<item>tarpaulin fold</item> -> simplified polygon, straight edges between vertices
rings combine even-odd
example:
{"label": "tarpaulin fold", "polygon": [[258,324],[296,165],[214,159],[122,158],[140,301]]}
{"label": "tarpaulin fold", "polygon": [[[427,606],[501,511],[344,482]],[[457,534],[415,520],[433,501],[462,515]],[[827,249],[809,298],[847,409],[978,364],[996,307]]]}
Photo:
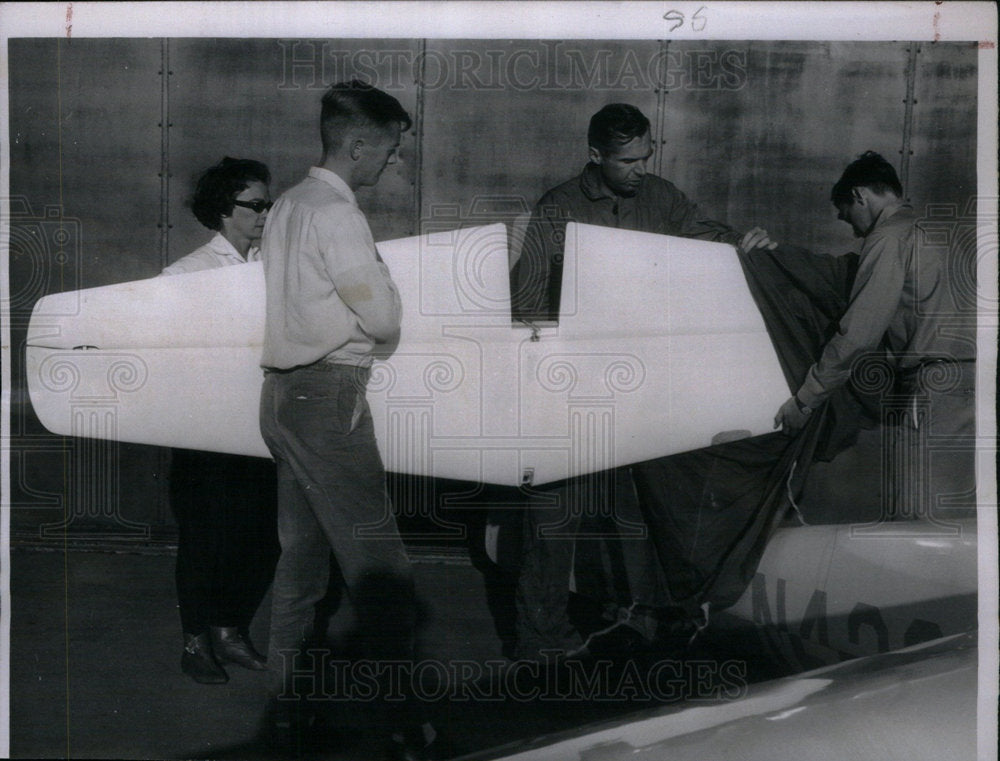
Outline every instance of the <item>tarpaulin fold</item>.
{"label": "tarpaulin fold", "polygon": [[[793,437],[777,432],[638,463],[631,468],[644,517],[664,571],[671,603],[692,612],[708,601],[716,609],[734,604],[752,578],[771,533],[789,506],[789,490],[798,490],[814,458],[829,459],[854,441],[866,409],[850,387],[843,387],[811,416],[805,428]],[[740,257],[747,283],[764,320],[789,386],[789,395],[798,388],[846,309],[858,258],[853,253],[838,257],[814,254],[802,248],[782,245],[771,251],[758,249]]]}

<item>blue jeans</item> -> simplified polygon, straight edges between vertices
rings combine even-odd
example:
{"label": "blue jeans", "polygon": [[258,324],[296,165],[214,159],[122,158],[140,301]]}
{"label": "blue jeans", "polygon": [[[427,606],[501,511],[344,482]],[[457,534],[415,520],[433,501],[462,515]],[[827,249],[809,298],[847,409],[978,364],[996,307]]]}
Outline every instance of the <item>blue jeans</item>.
{"label": "blue jeans", "polygon": [[[281,549],[274,580],[268,661],[273,677],[271,694],[289,694],[295,672],[306,676],[311,664],[300,656],[302,646],[311,640],[316,605],[327,592],[330,550],[341,569],[345,590],[357,617],[358,641],[365,643],[365,656],[377,659],[411,659],[415,613],[413,577],[410,564],[393,519],[386,490],[384,467],[376,445],[373,422],[365,395],[368,369],[319,362],[296,370],[267,373],[262,390],[260,416],[261,433],[278,466],[278,533]],[[359,536],[359,529],[367,525],[380,525],[376,536]]]}

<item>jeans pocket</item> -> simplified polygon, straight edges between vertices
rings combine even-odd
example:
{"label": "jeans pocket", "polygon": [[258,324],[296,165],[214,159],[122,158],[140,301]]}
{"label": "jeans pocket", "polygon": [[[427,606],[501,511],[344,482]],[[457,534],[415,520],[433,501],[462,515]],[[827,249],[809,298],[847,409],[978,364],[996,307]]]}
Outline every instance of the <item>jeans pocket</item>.
{"label": "jeans pocket", "polygon": [[348,435],[356,425],[356,409],[358,405],[359,391],[349,379],[332,374],[324,374],[318,377],[308,376],[298,379],[290,387],[286,400],[290,421],[294,428],[307,434],[311,432],[317,435],[327,434]]}

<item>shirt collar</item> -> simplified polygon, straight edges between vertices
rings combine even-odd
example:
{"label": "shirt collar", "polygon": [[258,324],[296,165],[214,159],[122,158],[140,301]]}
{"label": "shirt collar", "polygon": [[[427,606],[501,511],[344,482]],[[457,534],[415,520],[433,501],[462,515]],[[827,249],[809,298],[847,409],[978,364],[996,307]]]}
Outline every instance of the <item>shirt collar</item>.
{"label": "shirt collar", "polygon": [[221,232],[217,232],[210,244],[214,248],[220,253],[237,259],[243,262],[244,258],[227,238]]}
{"label": "shirt collar", "polygon": [[900,201],[900,202],[888,205],[881,210],[874,221],[871,229],[873,230],[885,223],[890,219],[902,211],[911,210],[911,206]]}
{"label": "shirt collar", "polygon": [[326,168],[313,166],[309,169],[309,176],[329,184],[333,189],[346,198],[352,205],[357,206],[357,202],[354,193],[342,178],[336,173]]}

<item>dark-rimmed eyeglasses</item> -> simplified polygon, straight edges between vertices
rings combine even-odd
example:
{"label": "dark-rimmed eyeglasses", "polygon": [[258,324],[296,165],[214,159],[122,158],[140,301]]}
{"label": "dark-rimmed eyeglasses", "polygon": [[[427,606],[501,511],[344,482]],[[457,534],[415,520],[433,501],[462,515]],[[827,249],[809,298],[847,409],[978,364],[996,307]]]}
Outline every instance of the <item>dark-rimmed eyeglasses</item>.
{"label": "dark-rimmed eyeglasses", "polygon": [[233,205],[250,209],[256,213],[260,214],[270,210],[273,205],[273,201],[256,200],[250,201],[234,200]]}

